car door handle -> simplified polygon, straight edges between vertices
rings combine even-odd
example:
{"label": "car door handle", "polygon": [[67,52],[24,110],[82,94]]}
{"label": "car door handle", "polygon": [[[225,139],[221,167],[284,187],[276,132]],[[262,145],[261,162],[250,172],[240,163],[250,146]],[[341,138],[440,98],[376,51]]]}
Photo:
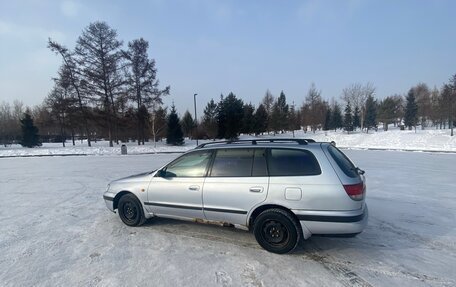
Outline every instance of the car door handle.
{"label": "car door handle", "polygon": [[252,187],[248,190],[251,192],[261,192],[263,191],[263,187]]}
{"label": "car door handle", "polygon": [[199,186],[195,185],[190,185],[188,189],[192,191],[197,191],[201,188]]}

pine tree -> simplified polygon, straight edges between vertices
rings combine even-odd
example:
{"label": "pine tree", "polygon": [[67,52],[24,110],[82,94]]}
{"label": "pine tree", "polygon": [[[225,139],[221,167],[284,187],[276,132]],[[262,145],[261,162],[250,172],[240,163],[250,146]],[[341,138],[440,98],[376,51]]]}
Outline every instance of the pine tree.
{"label": "pine tree", "polygon": [[288,104],[286,102],[286,97],[283,91],[281,91],[280,95],[277,100],[277,105],[279,120],[278,126],[279,130],[283,131],[287,129],[288,122],[289,108]]}
{"label": "pine tree", "polygon": [[333,128],[332,123],[332,112],[331,108],[328,108],[326,112],[325,121],[323,126],[323,130],[327,131]]}
{"label": "pine tree", "polygon": [[24,113],[23,118],[20,120],[22,132],[22,138],[20,142],[20,144],[24,147],[32,148],[33,147],[37,146],[41,146],[41,144],[38,133],[38,129],[34,124],[33,120],[29,113],[31,112],[27,111],[28,112]]}
{"label": "pine tree", "polygon": [[356,128],[360,128],[360,111],[358,106],[356,106],[354,111],[353,118],[353,126],[356,131]]}
{"label": "pine tree", "polygon": [[367,133],[370,128],[376,128],[377,126],[377,118],[376,120],[377,114],[377,104],[375,100],[372,96],[368,96],[367,100],[366,101],[366,113],[365,126],[367,129]]}
{"label": "pine tree", "polygon": [[270,127],[271,123],[270,124],[271,119],[273,106],[274,104],[274,97],[269,90],[267,90],[263,99],[262,100],[263,108],[265,109],[267,116],[266,124],[267,128],[267,132],[269,133],[271,129]]}
{"label": "pine tree", "polygon": [[388,131],[388,125],[395,122],[397,118],[396,111],[396,104],[393,97],[389,96],[382,100],[378,106],[377,115],[377,117],[378,121],[383,123],[383,127],[384,131]]}
{"label": "pine tree", "polygon": [[351,131],[353,131],[353,122],[352,113],[351,109],[350,104],[348,101],[345,109],[344,120],[344,128],[348,133]]}
{"label": "pine tree", "polygon": [[415,99],[414,90],[410,89],[406,98],[406,103],[404,121],[405,126],[407,126],[411,131],[412,127],[416,127],[417,121],[418,123],[418,118],[417,114],[418,108]]}
{"label": "pine tree", "polygon": [[176,145],[183,145],[184,143],[182,128],[181,129],[180,121],[175,108],[174,103],[173,103],[171,107],[171,111],[168,117],[167,128],[167,141],[166,139],[167,144]]}
{"label": "pine tree", "polygon": [[261,133],[261,134],[267,131],[268,115],[266,110],[263,104],[260,104],[256,111],[254,115],[254,133],[257,135]]}
{"label": "pine tree", "polygon": [[225,137],[226,129],[226,110],[224,104],[224,98],[223,93],[220,97],[220,101],[218,105],[217,106],[217,138],[221,139]]}
{"label": "pine tree", "polygon": [[288,121],[287,125],[285,129],[287,130],[291,130],[293,134],[293,138],[295,135],[295,130],[299,130],[301,128],[300,123],[300,115],[299,111],[296,111],[294,103],[290,107],[290,111],[287,120]]}
{"label": "pine tree", "polygon": [[236,139],[240,132],[242,127],[243,111],[243,102],[241,99],[237,99],[235,95],[231,91],[230,94],[225,98],[223,102],[223,106],[225,118],[225,133],[223,138],[228,139]]}
{"label": "pine tree", "polygon": [[245,104],[243,107],[243,118],[242,129],[241,131],[245,134],[249,134],[253,133],[254,125],[254,115],[253,115],[255,110],[253,105],[251,104]]}
{"label": "pine tree", "polygon": [[273,131],[274,135],[280,130],[281,122],[280,124],[281,114],[280,109],[278,105],[278,102],[275,102],[272,108],[272,112],[269,119],[269,129]]}
{"label": "pine tree", "polygon": [[184,136],[189,137],[191,137],[192,133],[193,132],[196,125],[195,126],[195,122],[192,117],[189,111],[187,109],[186,111],[184,114],[184,115],[181,120],[181,125]]}
{"label": "pine tree", "polygon": [[339,105],[336,103],[334,106],[332,116],[331,118],[332,122],[331,126],[335,131],[339,128],[341,128],[344,126],[343,122],[341,109]]}
{"label": "pine tree", "polygon": [[204,110],[204,114],[202,124],[206,132],[208,137],[214,139],[217,135],[217,105],[212,98],[211,100],[207,105]]}

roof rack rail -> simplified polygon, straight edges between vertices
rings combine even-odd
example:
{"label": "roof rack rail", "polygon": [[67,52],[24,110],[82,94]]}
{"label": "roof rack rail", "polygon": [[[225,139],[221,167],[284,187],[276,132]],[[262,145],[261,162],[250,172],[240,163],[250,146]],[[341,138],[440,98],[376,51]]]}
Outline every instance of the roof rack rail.
{"label": "roof rack rail", "polygon": [[245,143],[249,142],[253,145],[255,145],[259,142],[294,142],[298,143],[300,145],[306,145],[309,143],[313,143],[316,141],[312,139],[290,138],[265,138],[263,139],[252,139],[238,140],[216,141],[201,144],[196,147],[196,149],[205,147],[209,145],[218,144],[228,144]]}

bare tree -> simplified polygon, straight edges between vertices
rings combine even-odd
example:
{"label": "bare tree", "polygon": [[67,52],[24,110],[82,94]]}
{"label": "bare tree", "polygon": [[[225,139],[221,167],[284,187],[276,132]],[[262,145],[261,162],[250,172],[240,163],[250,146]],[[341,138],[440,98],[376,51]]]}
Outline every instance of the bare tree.
{"label": "bare tree", "polygon": [[[77,101],[77,97],[74,96],[75,93],[71,83],[71,78],[68,74],[71,72],[63,65],[60,70],[58,78],[54,79],[55,83],[53,88],[45,100],[45,104],[49,109],[52,116],[56,119],[58,123],[63,147],[65,147],[66,134],[65,129],[69,125],[72,135],[73,145],[75,145],[74,138],[74,129],[73,124],[75,120],[71,121],[75,110],[74,107]],[[37,120],[37,125],[39,122],[39,117],[35,117]],[[39,129],[42,130],[42,127]]]}
{"label": "bare tree", "polygon": [[150,44],[145,40],[141,38],[132,41],[128,43],[128,50],[123,52],[123,56],[127,61],[126,78],[127,88],[131,99],[136,103],[138,115],[137,120],[138,146],[142,142],[144,145],[144,136],[145,124],[139,115],[139,111],[142,106],[149,108],[153,105],[162,104],[162,97],[169,94],[170,87],[169,86],[162,90],[158,89],[159,83],[158,79],[156,79],[157,70],[155,67],[155,60],[149,58],[147,51]]}
{"label": "bare tree", "polygon": [[375,93],[375,88],[372,83],[369,82],[364,85],[357,83],[352,84],[342,90],[342,98],[346,103],[350,103],[353,111],[357,106],[360,111],[360,118],[361,130],[363,130],[364,126],[366,111],[366,102],[369,97],[374,97]]}
{"label": "bare tree", "polygon": [[5,147],[9,144],[12,144],[16,138],[20,135],[19,119],[16,120],[13,114],[13,110],[10,104],[6,102],[2,102],[0,105],[0,141]]}
{"label": "bare tree", "polygon": [[450,78],[450,82],[449,85],[451,89],[450,92],[450,96],[448,100],[449,110],[448,116],[449,118],[448,120],[451,131],[451,136],[454,136],[454,124],[455,126],[454,120],[456,117],[456,74]]}
{"label": "bare tree", "polygon": [[167,109],[160,106],[156,107],[156,105],[152,103],[151,111],[152,109],[151,124],[151,130],[153,138],[154,143],[154,147],[156,147],[156,143],[158,139],[160,139],[165,136],[166,136],[167,118]]}
{"label": "bare tree", "polygon": [[121,92],[121,88],[124,82],[120,72],[122,55],[121,51],[122,41],[117,40],[117,32],[104,22],[94,22],[84,29],[77,41],[75,52],[78,58],[78,62],[81,67],[84,77],[87,82],[87,88],[91,95],[102,104],[106,115],[105,118],[108,129],[109,145],[113,147],[113,131],[115,131],[116,142],[118,143],[117,134],[117,122],[116,99]]}
{"label": "bare tree", "polygon": [[314,83],[312,83],[309,89],[303,106],[302,113],[305,118],[305,124],[310,126],[312,131],[314,132],[321,127],[324,122],[326,117],[326,113],[328,106],[326,102],[322,100],[321,95],[321,91],[317,89]]}
{"label": "bare tree", "polygon": [[271,119],[273,110],[274,102],[275,101],[274,97],[269,90],[267,90],[262,100],[262,103],[266,111],[267,115],[267,131],[269,135],[269,133],[272,127],[271,126]]}
{"label": "bare tree", "polygon": [[431,93],[427,85],[423,83],[419,83],[419,84],[412,88],[415,96],[418,108],[418,109],[417,113],[421,123],[421,128],[423,129],[425,128],[427,124],[427,120],[429,120],[431,116],[431,107],[432,109],[431,100]]}
{"label": "bare tree", "polygon": [[440,129],[442,128],[443,120],[443,115],[441,109],[441,99],[440,92],[437,88],[435,86],[431,92],[431,119],[436,129],[440,127]]}
{"label": "bare tree", "polygon": [[444,85],[440,94],[441,96],[441,111],[444,116],[444,120],[448,123],[448,126],[451,130],[451,136],[455,135],[454,134],[454,118],[456,113],[455,109],[456,95],[456,74],[450,79],[449,83]]}
{"label": "bare tree", "polygon": [[86,100],[83,94],[83,88],[84,82],[81,75],[81,72],[77,63],[74,58],[74,52],[70,51],[64,46],[54,41],[49,38],[48,43],[48,48],[57,54],[61,55],[63,62],[63,67],[61,70],[62,76],[67,77],[66,81],[69,82],[74,89],[77,96],[79,111],[80,111],[83,124],[86,133],[87,139],[87,143],[90,148],[91,144],[91,134],[89,129],[88,120],[88,115],[86,107]]}

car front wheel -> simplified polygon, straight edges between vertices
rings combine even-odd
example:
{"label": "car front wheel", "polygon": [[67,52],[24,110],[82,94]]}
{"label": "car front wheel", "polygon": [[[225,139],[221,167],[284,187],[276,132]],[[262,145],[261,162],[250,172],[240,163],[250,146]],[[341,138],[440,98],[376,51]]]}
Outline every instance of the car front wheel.
{"label": "car front wheel", "polygon": [[126,225],[131,226],[139,226],[143,224],[145,220],[144,212],[141,204],[137,198],[132,194],[126,194],[120,198],[118,205],[118,212],[121,219]]}
{"label": "car front wheel", "polygon": [[258,243],[266,250],[274,253],[283,254],[292,251],[297,246],[301,236],[301,230],[299,225],[290,213],[281,209],[270,209],[262,212],[254,221],[254,234]]}

